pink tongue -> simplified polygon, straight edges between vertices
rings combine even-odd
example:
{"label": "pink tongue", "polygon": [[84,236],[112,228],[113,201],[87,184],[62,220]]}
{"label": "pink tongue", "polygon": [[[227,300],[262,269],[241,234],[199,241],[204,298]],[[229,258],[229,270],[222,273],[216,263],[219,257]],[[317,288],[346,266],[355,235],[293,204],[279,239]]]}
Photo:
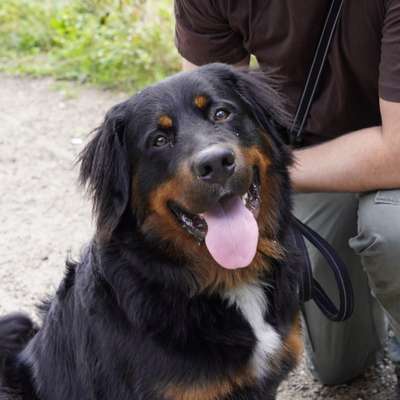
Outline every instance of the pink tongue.
{"label": "pink tongue", "polygon": [[234,269],[243,268],[249,265],[255,256],[258,242],[258,225],[253,215],[245,206],[239,196],[234,197],[219,203],[201,216],[207,221],[208,229],[205,241],[207,247],[214,260],[223,267],[229,269]]}

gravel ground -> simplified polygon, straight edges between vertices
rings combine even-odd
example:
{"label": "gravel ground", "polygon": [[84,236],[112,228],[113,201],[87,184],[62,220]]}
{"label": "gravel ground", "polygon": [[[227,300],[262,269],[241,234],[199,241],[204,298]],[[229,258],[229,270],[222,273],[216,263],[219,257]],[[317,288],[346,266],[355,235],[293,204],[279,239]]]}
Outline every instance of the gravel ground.
{"label": "gravel ground", "polygon": [[[46,294],[54,291],[63,275],[63,261],[69,253],[76,258],[81,247],[90,237],[92,230],[90,214],[90,204],[76,185],[77,169],[74,165],[74,159],[82,147],[89,132],[98,125],[107,109],[121,99],[123,95],[57,83],[49,79],[37,80],[17,78],[0,75],[0,295],[0,314],[17,310],[33,312],[33,305]],[[381,362],[362,377],[351,384],[337,387],[323,387],[314,380],[302,363],[281,387],[278,400],[316,399],[343,400],[386,400],[395,399],[393,365],[384,357]]]}

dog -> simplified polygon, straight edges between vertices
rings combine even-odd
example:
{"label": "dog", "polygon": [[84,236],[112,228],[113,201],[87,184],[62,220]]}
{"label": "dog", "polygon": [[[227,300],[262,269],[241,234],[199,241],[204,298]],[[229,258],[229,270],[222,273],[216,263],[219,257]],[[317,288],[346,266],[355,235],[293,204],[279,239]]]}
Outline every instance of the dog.
{"label": "dog", "polygon": [[288,121],[278,93],[255,72],[238,70],[223,64],[211,64],[189,72],[182,72],[147,88],[111,109],[80,155],[80,180],[92,197],[96,228],[94,237],[83,251],[79,262],[68,261],[65,276],[54,297],[41,305],[42,320],[38,327],[24,314],[9,315],[0,319],[0,399],[5,400],[205,400],[274,399],[279,384],[295,365],[302,352],[298,292],[299,278],[290,237],[291,192],[288,169],[292,161],[290,152],[270,123],[271,118],[283,125]]}

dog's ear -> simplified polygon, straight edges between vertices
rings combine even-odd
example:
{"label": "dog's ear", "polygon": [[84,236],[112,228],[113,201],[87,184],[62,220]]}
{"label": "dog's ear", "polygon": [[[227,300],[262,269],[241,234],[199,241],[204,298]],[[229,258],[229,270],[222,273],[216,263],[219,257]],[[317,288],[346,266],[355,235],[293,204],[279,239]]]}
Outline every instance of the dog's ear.
{"label": "dog's ear", "polygon": [[287,105],[284,97],[279,92],[279,83],[273,81],[265,75],[262,71],[245,68],[237,68],[223,64],[210,64],[210,65],[203,69],[207,76],[215,76],[226,85],[243,101],[249,112],[260,126],[274,136],[278,136],[277,139],[282,139],[275,128],[271,130],[271,126],[287,128],[291,126],[291,117],[287,110]]}
{"label": "dog's ear", "polygon": [[93,211],[96,218],[97,234],[101,240],[108,240],[118,224],[128,204],[130,187],[130,169],[127,151],[126,129],[129,118],[129,102],[125,101],[115,106],[108,111],[101,126],[94,131],[94,136],[80,154],[78,161],[81,163],[80,172],[80,183],[86,187],[93,200]]}
{"label": "dog's ear", "polygon": [[[261,127],[269,131],[271,130],[271,124],[278,125],[284,128],[289,128],[291,124],[291,117],[287,110],[284,97],[280,94],[277,88],[279,85],[267,78],[263,72],[258,70],[248,70],[241,70],[233,71],[233,79],[234,83],[233,88],[236,93],[247,106],[249,111]],[[271,135],[275,132],[269,132]]]}

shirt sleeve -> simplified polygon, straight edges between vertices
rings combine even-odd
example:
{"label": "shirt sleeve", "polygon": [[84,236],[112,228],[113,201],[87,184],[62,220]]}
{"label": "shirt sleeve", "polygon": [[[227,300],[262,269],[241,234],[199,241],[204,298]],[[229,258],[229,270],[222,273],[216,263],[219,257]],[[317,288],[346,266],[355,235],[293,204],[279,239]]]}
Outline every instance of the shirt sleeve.
{"label": "shirt sleeve", "polygon": [[196,65],[201,65],[213,62],[222,62],[232,64],[242,61],[248,54],[244,47],[242,38],[239,33],[232,30],[229,24],[228,18],[214,5],[215,1],[211,0],[175,0],[174,6],[176,23],[175,28],[175,42],[179,53],[188,61]]}
{"label": "shirt sleeve", "polygon": [[380,68],[379,75],[379,94],[381,98],[389,101],[400,102],[400,0],[387,0],[382,36]]}

